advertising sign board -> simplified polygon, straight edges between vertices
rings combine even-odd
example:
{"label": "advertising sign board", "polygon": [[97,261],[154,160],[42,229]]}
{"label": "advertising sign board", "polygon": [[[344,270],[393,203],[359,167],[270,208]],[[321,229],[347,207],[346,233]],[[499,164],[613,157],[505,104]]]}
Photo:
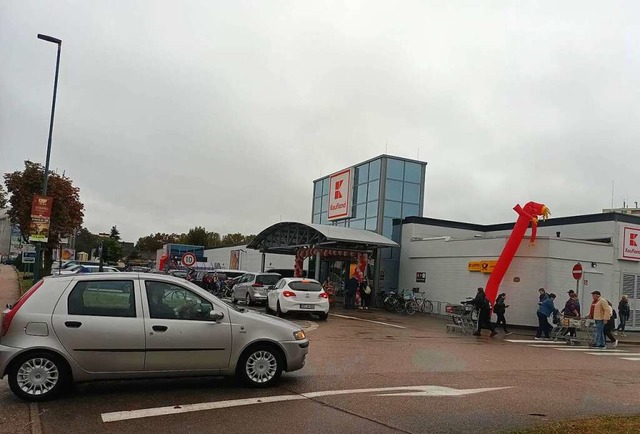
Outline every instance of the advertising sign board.
{"label": "advertising sign board", "polygon": [[329,191],[328,214],[328,220],[332,221],[349,218],[352,216],[352,192],[353,168],[349,168],[333,174],[329,178]]}
{"label": "advertising sign board", "polygon": [[630,227],[626,226],[622,228],[621,233],[622,238],[620,246],[620,259],[627,260],[636,261],[640,261],[640,228],[636,227]]}
{"label": "advertising sign board", "polygon": [[51,213],[53,199],[50,197],[45,197],[37,195],[34,195],[31,212],[31,222],[29,230],[29,242],[48,242],[48,237]]}

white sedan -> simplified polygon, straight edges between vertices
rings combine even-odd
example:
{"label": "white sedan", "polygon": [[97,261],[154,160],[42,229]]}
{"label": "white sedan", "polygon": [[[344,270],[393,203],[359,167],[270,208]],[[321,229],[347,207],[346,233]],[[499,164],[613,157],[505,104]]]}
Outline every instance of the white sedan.
{"label": "white sedan", "polygon": [[268,287],[267,304],[267,312],[271,311],[276,313],[280,317],[289,312],[302,312],[318,314],[321,320],[327,320],[329,309],[329,302],[328,295],[324,290],[319,282],[313,279],[295,278],[282,278],[272,287]]}

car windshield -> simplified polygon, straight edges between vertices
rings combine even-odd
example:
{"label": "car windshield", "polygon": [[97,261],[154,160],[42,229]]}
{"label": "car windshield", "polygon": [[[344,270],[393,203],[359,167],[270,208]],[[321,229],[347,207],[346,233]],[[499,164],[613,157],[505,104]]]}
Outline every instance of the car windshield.
{"label": "car windshield", "polygon": [[78,264],[71,266],[66,269],[69,271],[76,271],[81,269],[84,267],[81,265],[76,265]]}
{"label": "car windshield", "polygon": [[311,281],[295,281],[289,283],[289,287],[294,290],[301,291],[318,292],[322,290],[322,286],[319,283]]}
{"label": "car windshield", "polygon": [[256,283],[266,285],[274,285],[281,279],[281,275],[258,275],[256,278]]}

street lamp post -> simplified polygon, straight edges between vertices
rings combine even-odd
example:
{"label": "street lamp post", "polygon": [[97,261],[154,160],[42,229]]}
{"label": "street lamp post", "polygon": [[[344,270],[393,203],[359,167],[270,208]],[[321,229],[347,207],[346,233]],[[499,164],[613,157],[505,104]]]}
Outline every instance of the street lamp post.
{"label": "street lamp post", "polygon": [[[49,42],[57,44],[57,54],[54,84],[52,104],[48,140],[44,172],[42,186],[42,193],[45,197],[47,193],[48,174],[50,158],[55,110],[59,69],[61,47],[62,41],[56,38],[38,33],[37,38]],[[42,257],[41,259],[41,243],[37,242],[36,245],[36,262],[34,268],[34,273],[33,280],[35,281],[39,280]]]}

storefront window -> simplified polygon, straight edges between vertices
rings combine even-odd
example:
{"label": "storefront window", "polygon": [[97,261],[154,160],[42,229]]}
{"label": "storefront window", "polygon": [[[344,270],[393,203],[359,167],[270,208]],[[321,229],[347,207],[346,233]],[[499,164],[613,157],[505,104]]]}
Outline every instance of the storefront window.
{"label": "storefront window", "polygon": [[367,205],[367,210],[366,214],[367,218],[375,218],[377,217],[378,205],[378,201],[374,201],[372,202],[368,202]]}
{"label": "storefront window", "polygon": [[356,184],[359,185],[367,182],[369,178],[368,174],[369,168],[369,164],[363,164],[365,165],[358,166],[355,171],[355,174]]}
{"label": "storefront window", "polygon": [[322,182],[322,194],[324,195],[328,195],[329,191],[329,178],[325,178]]}
{"label": "storefront window", "polygon": [[365,203],[367,200],[367,183],[360,185],[357,187],[356,194],[356,203]]}
{"label": "storefront window", "polygon": [[387,180],[386,185],[385,195],[385,199],[394,200],[400,202],[402,201],[402,187],[403,183],[401,181]]}
{"label": "storefront window", "polygon": [[383,221],[383,236],[388,237],[386,238],[391,238],[393,229],[393,219],[391,218],[384,218]]}
{"label": "storefront window", "polygon": [[420,203],[420,184],[404,183],[403,194],[403,202],[407,203],[418,204]]}
{"label": "storefront window", "polygon": [[320,224],[328,224],[328,214],[326,212],[322,212],[324,213],[321,213],[320,222]]}
{"label": "storefront window", "polygon": [[314,198],[322,196],[322,181],[318,181],[314,183]]}
{"label": "storefront window", "polygon": [[367,201],[371,201],[378,200],[379,196],[379,181],[369,182],[368,195]]}
{"label": "storefront window", "polygon": [[366,204],[360,204],[355,206],[355,219],[361,219],[366,217]]}
{"label": "storefront window", "polygon": [[380,176],[381,161],[380,159],[372,161],[372,162],[368,164],[370,165],[369,172],[369,181],[379,180]]}
{"label": "storefront window", "polygon": [[402,214],[402,205],[400,202],[390,201],[385,201],[384,217],[395,218],[401,218]]}
{"label": "storefront window", "polygon": [[318,197],[314,199],[313,211],[312,211],[315,215],[315,213],[319,213],[321,210],[322,202],[322,198],[320,197]]}
{"label": "storefront window", "polygon": [[316,224],[320,224],[320,214],[314,214],[313,216],[313,220],[312,222]]}
{"label": "storefront window", "polygon": [[321,211],[325,213],[328,211],[328,196],[323,196],[322,199],[322,206]]}
{"label": "storefront window", "polygon": [[363,220],[352,220],[350,223],[350,227],[353,228],[360,229],[364,229],[365,223],[365,221]]}
{"label": "storefront window", "polygon": [[368,218],[366,221],[366,225],[365,229],[375,231],[377,228],[377,218]]}
{"label": "storefront window", "polygon": [[387,159],[387,179],[393,179],[401,181],[403,180],[404,172],[404,161],[397,160],[391,159]]}
{"label": "storefront window", "polygon": [[404,218],[412,216],[419,216],[419,207],[418,205],[410,204],[403,204],[403,213],[402,217]]}
{"label": "storefront window", "polygon": [[404,180],[408,182],[417,183],[421,183],[421,165],[414,163],[406,162],[405,167]]}

